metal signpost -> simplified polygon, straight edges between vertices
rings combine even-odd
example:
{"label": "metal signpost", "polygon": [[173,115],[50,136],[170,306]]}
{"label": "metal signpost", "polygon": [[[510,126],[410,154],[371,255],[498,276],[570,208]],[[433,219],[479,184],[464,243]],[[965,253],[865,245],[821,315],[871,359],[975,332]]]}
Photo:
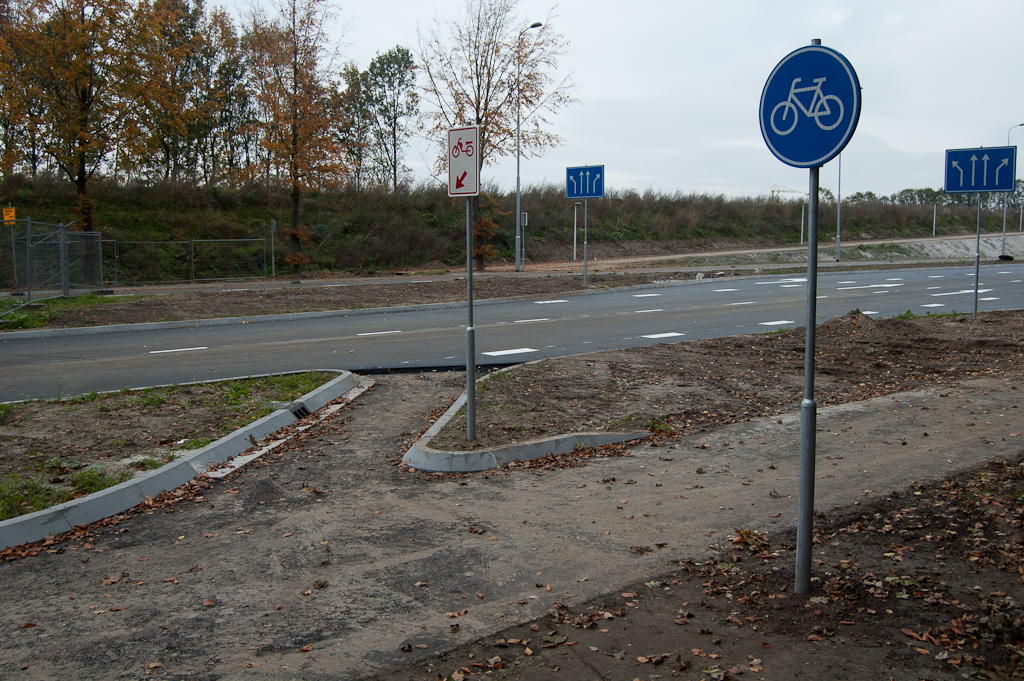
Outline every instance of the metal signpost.
{"label": "metal signpost", "polygon": [[583,255],[584,269],[583,286],[587,286],[587,271],[588,267],[587,246],[588,210],[587,199],[592,198],[604,198],[605,174],[604,165],[570,167],[566,168],[566,199],[583,199],[584,211],[584,251]]}
{"label": "metal signpost", "polygon": [[762,135],[771,152],[786,165],[809,169],[808,277],[804,397],[801,404],[800,468],[795,593],[802,594],[809,591],[813,526],[816,418],[816,404],[814,400],[814,367],[817,282],[818,202],[820,166],[837,156],[850,140],[858,124],[861,106],[861,90],[858,77],[849,61],[837,51],[823,47],[816,38],[810,46],[799,48],[782,59],[770,75],[762,92],[759,115]]}
{"label": "metal signpost", "polygon": [[471,198],[479,195],[479,126],[468,126],[448,130],[448,160],[449,174],[448,193],[450,197],[466,196],[467,288],[467,299],[468,317],[466,340],[467,440],[472,442],[476,437],[476,409],[475,332],[473,318],[473,278],[472,274],[473,244],[471,218]]}
{"label": "metal signpost", "polygon": [[946,150],[944,186],[944,191],[948,193],[978,193],[978,198],[974,303],[974,317],[977,318],[980,269],[981,199],[981,192],[1013,192],[1015,183],[1016,171],[1016,147],[1006,146]]}

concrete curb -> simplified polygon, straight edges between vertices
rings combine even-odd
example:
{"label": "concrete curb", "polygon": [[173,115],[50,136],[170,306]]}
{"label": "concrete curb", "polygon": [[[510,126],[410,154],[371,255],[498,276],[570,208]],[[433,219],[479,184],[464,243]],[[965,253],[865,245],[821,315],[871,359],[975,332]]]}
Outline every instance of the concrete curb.
{"label": "concrete curb", "polygon": [[[531,460],[551,454],[557,455],[574,452],[577,447],[594,447],[636,440],[648,436],[648,432],[620,433],[574,433],[528,441],[502,447],[464,451],[449,451],[432,448],[427,444],[458,412],[465,405],[467,397],[464,392],[443,415],[413,444],[402,458],[402,462],[411,468],[426,472],[475,472],[497,468],[510,462]],[[500,369],[478,380],[479,383],[507,369]]]}
{"label": "concrete curb", "polygon": [[222,463],[251,447],[253,441],[261,439],[321,408],[332,400],[343,395],[357,385],[358,378],[350,372],[340,371],[339,376],[282,409],[276,411],[164,466],[99,492],[36,512],[0,522],[0,549],[40,540],[51,534],[57,534],[73,530],[76,525],[91,523],[124,511],[164,491],[168,491],[195,478],[199,474],[206,473],[211,465]]}

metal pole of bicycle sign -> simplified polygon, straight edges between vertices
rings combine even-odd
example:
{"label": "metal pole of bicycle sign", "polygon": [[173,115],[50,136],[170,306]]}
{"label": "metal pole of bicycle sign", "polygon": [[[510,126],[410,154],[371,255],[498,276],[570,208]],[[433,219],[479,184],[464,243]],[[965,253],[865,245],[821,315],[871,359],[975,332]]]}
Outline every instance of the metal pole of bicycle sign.
{"label": "metal pole of bicycle sign", "polygon": [[861,106],[861,88],[856,72],[844,56],[815,39],[810,46],[799,48],[782,59],[768,78],[761,95],[759,118],[763,137],[771,152],[781,161],[790,166],[809,169],[808,268],[804,395],[801,405],[801,421],[797,545],[795,575],[795,592],[802,595],[809,590],[813,531],[816,419],[817,412],[814,394],[816,304],[817,290],[819,175],[821,166],[839,154],[850,140],[858,124]]}
{"label": "metal pole of bicycle sign", "polygon": [[467,441],[476,440],[476,404],[475,331],[473,317],[473,274],[472,197],[479,196],[479,155],[476,153],[479,147],[479,126],[467,126],[449,130],[447,151],[449,171],[448,195],[451,197],[466,196],[467,299],[468,317],[466,335],[466,393]]}

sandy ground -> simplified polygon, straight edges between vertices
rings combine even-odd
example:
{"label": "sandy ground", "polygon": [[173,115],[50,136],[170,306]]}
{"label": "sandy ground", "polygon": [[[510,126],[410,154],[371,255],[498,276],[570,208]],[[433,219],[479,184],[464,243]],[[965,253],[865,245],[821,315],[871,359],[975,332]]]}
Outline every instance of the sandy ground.
{"label": "sandy ground", "polygon": [[[587,466],[535,468],[456,478],[406,474],[390,462],[459,391],[458,380],[443,374],[386,377],[336,419],[316,427],[295,451],[205,490],[201,498],[146,513],[31,558],[0,564],[5,603],[0,619],[0,675],[25,679],[80,678],[359,678],[413,663],[390,679],[443,666],[433,656],[541,616],[560,602],[572,607],[671,571],[681,559],[703,560],[739,528],[773,533],[791,528],[795,514],[798,425],[795,416],[751,420],[678,441],[630,448],[628,456],[598,457]],[[991,459],[1017,457],[1016,388],[991,377],[936,391],[926,390],[824,409],[819,417],[818,508],[823,510],[883,499],[891,491]],[[774,637],[770,649],[758,649],[767,678],[784,678],[806,641]],[[859,648],[856,637],[826,643],[870,669],[885,668],[888,650],[872,645]],[[675,633],[677,649],[706,647],[696,626]],[[807,672],[815,679],[828,667],[828,655],[818,655]],[[783,550],[778,565],[789,566],[792,555]],[[635,678],[624,669],[611,678]],[[642,664],[628,658],[627,670]]]}

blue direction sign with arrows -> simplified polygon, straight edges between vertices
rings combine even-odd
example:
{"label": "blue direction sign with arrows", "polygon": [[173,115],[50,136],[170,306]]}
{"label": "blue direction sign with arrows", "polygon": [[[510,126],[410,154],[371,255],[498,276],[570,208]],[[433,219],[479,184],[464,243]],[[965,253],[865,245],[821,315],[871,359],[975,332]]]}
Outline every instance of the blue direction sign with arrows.
{"label": "blue direction sign with arrows", "polygon": [[593,198],[604,198],[605,173],[603,164],[593,166],[569,167],[566,170],[566,198],[570,199]]}
{"label": "blue direction sign with arrows", "polygon": [[1009,192],[1014,190],[1016,171],[1016,147],[989,147],[946,150],[944,191],[948,193]]}

